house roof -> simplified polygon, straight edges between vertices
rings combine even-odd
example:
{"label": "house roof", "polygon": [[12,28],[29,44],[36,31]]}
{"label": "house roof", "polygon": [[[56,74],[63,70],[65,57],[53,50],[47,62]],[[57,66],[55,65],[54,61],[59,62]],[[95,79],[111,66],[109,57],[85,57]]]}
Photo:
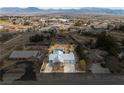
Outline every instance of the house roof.
{"label": "house roof", "polygon": [[75,61],[75,58],[73,53],[65,54],[59,53],[61,54],[50,54],[49,56],[49,60],[53,60],[53,62],[60,62],[71,61]]}
{"label": "house roof", "polygon": [[13,51],[10,56],[9,58],[24,58],[37,57],[39,52],[37,51]]}

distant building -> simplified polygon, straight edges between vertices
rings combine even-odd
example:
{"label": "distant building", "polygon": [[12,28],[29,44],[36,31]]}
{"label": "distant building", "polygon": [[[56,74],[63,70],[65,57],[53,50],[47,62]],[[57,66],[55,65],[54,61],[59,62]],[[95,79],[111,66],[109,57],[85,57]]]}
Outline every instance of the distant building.
{"label": "distant building", "polygon": [[68,19],[60,18],[52,18],[48,20],[50,21],[48,22],[54,22],[57,23],[55,22],[60,23],[66,23],[70,21]]}
{"label": "distant building", "polygon": [[38,20],[43,23],[41,24],[45,24],[46,21],[43,19]]}
{"label": "distant building", "polygon": [[13,51],[9,57],[9,59],[16,60],[33,60],[38,61],[41,57],[41,53],[38,51]]}
{"label": "distant building", "polygon": [[61,21],[59,22],[68,22],[70,20],[61,18],[57,20]]}
{"label": "distant building", "polygon": [[3,29],[4,28],[1,24],[0,27],[0,29]]}
{"label": "distant building", "polygon": [[64,50],[62,49],[56,49],[52,51],[54,52],[53,53],[49,55],[49,63],[54,63],[58,62],[65,63],[71,63],[75,64],[75,58],[73,53],[72,52],[70,53],[64,53]]}

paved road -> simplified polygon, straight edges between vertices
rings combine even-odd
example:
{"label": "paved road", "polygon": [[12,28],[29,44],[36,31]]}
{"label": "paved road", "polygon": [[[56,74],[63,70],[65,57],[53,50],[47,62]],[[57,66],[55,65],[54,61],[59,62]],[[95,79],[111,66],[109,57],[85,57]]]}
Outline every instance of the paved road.
{"label": "paved road", "polygon": [[28,40],[28,36],[26,35],[20,35],[8,41],[1,45],[2,48],[0,52],[0,59],[2,59],[10,53],[19,46],[21,46],[25,44]]}
{"label": "paved road", "polygon": [[[16,84],[14,85],[18,84],[21,85],[26,84],[33,85],[37,84],[35,85],[45,84],[45,85],[49,84],[56,85],[54,84],[69,85],[73,84],[78,85],[107,85],[105,84],[110,85],[124,85],[124,75],[121,75],[119,76],[120,75],[102,74],[97,75],[93,74],[95,75],[91,74],[64,74],[53,73],[49,74],[39,74],[36,81],[19,81],[21,82],[14,81],[10,83],[9,82],[11,81],[0,82],[1,86],[3,84]],[[118,78],[121,77],[121,79]]]}

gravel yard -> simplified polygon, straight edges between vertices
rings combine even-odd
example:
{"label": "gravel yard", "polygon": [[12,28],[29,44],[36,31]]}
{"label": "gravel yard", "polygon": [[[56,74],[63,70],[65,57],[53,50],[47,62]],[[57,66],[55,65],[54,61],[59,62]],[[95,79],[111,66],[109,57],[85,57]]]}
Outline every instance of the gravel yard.
{"label": "gravel yard", "polygon": [[103,73],[110,73],[109,69],[107,68],[105,68],[101,67],[100,63],[94,63],[91,67],[90,69],[92,73],[100,73],[98,74]]}

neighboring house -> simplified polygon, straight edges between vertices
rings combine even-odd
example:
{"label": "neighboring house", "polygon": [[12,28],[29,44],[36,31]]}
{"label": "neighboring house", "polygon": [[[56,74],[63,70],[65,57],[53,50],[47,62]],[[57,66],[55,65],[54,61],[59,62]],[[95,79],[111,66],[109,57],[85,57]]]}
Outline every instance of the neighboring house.
{"label": "neighboring house", "polygon": [[41,53],[38,51],[13,51],[9,57],[9,59],[16,60],[36,60],[36,61],[40,59],[41,57]]}
{"label": "neighboring house", "polygon": [[49,54],[49,63],[54,63],[58,62],[65,63],[71,63],[75,64],[75,58],[73,53],[72,52],[70,53],[64,53],[64,50],[62,49],[57,49],[53,50],[53,53],[51,54]]}

